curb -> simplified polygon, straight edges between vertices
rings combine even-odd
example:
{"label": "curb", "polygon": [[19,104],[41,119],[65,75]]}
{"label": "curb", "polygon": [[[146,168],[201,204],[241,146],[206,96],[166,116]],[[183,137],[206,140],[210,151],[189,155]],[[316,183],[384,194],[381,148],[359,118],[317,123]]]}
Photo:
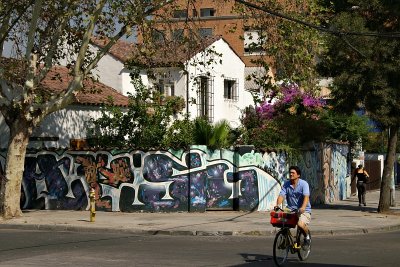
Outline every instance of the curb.
{"label": "curb", "polygon": [[[105,231],[109,233],[129,233],[135,235],[147,236],[152,235],[188,236],[259,236],[270,237],[274,236],[278,230],[274,229],[269,231],[210,231],[199,230],[197,231],[181,230],[142,230],[126,228],[114,229],[98,227],[90,227],[56,224],[52,225],[46,224],[0,224],[0,229],[9,229],[32,230],[57,231],[83,232],[92,233],[104,233]],[[315,236],[325,236],[348,235],[375,233],[400,230],[400,224],[395,225],[391,225],[383,227],[359,228],[330,230],[311,230],[314,237]]]}

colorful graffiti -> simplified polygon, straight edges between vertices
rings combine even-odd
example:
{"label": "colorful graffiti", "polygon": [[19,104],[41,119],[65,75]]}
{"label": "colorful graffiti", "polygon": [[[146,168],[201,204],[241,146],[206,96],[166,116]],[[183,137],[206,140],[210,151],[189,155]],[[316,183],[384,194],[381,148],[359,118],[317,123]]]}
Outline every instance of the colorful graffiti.
{"label": "colorful graffiti", "polygon": [[303,171],[302,177],[309,182],[311,191],[311,203],[318,204],[331,203],[337,200],[342,200],[347,198],[347,181],[349,174],[349,170],[350,166],[348,165],[347,156],[349,152],[348,146],[343,144],[325,143],[313,143],[311,148],[307,149],[304,153],[299,164],[300,167]]}
{"label": "colorful graffiti", "polygon": [[[21,207],[25,209],[88,209],[90,188],[94,188],[96,209],[107,211],[120,211],[124,212],[147,211],[151,212],[158,211],[170,212],[177,211],[202,212],[209,210],[268,211],[274,206],[282,184],[286,180],[288,164],[285,153],[267,153],[255,152],[252,146],[239,147],[234,150],[210,150],[202,146],[198,146],[186,151],[118,151],[41,151],[27,154],[22,185]],[[303,159],[300,163],[305,178],[310,184],[313,203],[323,203],[345,198],[346,187],[345,178],[347,174],[347,151],[345,146],[324,144],[304,153]],[[0,154],[1,167],[4,166],[5,159],[4,154]]]}

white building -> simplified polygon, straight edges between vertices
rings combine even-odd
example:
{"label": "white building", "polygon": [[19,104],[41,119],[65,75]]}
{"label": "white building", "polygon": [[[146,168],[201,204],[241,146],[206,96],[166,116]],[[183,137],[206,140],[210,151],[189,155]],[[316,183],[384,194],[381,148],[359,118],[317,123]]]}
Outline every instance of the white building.
{"label": "white building", "polygon": [[[201,116],[207,117],[210,122],[216,122],[223,119],[227,120],[233,128],[239,126],[240,111],[254,102],[250,93],[244,89],[244,72],[245,64],[222,37],[212,37],[207,39],[195,49],[186,52],[171,48],[160,48],[150,68],[157,74],[151,79],[148,70],[141,70],[141,77],[144,84],[150,88],[155,88],[168,96],[181,96],[187,104],[184,113],[188,112],[191,119]],[[137,49],[136,45],[123,41],[118,41],[111,49],[109,53],[102,58],[93,72],[98,81],[91,85],[102,90],[98,93],[79,93],[74,103],[68,107],[47,116],[40,126],[34,131],[29,147],[51,147],[62,148],[69,147],[72,140],[82,140],[86,138],[88,124],[91,118],[98,118],[100,114],[100,105],[106,103],[109,96],[114,97],[114,104],[121,106],[127,106],[128,100],[127,95],[136,91],[131,82],[130,71],[126,67],[127,61],[134,56]],[[6,148],[8,141],[8,128],[0,114],[0,148]],[[57,84],[57,80],[50,77],[45,82],[51,90],[64,90],[67,86],[68,79],[61,79],[65,82]],[[92,42],[94,51],[105,44],[102,40],[94,38]],[[58,66],[55,70],[62,75],[67,75],[66,69]]]}
{"label": "white building", "polygon": [[[174,47],[163,47],[151,58],[140,58],[156,75],[151,79],[146,70],[141,71],[142,82],[149,87],[156,88],[166,95],[183,97],[188,105],[184,112],[189,112],[192,119],[199,116],[208,117],[210,121],[215,122],[225,118],[233,127],[239,126],[239,119],[242,109],[253,104],[252,94],[244,89],[244,74],[245,64],[221,36],[208,38],[196,48],[187,53]],[[134,93],[135,89],[131,82],[130,71],[125,67],[125,63],[134,56],[137,49],[134,45],[120,40],[99,63],[95,73],[100,82],[114,88],[123,94]],[[94,40],[95,45],[101,46],[105,45],[104,40]]]}
{"label": "white building", "polygon": [[[91,118],[95,119],[101,116],[100,107],[112,99],[115,106],[127,107],[128,103],[128,97],[124,96],[114,89],[99,82],[95,82],[87,79],[84,83],[84,91],[80,92],[76,95],[73,103],[64,109],[57,111],[47,116],[41,124],[34,131],[30,139],[29,148],[63,148],[70,147],[70,142],[73,141],[79,142],[86,138],[87,130]],[[42,82],[43,87],[50,91],[58,92],[66,89],[71,78],[68,75],[68,70],[64,67],[54,67]],[[0,148],[6,148],[8,144],[9,134],[9,129],[4,120],[3,116],[0,113]]]}

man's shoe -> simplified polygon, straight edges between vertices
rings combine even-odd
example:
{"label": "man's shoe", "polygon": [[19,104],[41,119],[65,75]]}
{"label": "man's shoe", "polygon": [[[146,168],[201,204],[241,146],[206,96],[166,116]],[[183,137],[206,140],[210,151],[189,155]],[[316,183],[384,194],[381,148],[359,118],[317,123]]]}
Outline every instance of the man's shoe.
{"label": "man's shoe", "polygon": [[360,208],[362,206],[360,202],[359,204]]}
{"label": "man's shoe", "polygon": [[363,203],[364,206],[366,206],[366,203]]}

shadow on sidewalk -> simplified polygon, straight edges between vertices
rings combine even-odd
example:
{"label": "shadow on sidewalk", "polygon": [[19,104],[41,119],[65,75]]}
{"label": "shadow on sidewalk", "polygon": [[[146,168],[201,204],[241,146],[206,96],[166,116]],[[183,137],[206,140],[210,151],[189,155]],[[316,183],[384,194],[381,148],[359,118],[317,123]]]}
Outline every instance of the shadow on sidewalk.
{"label": "shadow on sidewalk", "polygon": [[377,207],[361,206],[352,205],[348,205],[341,203],[337,204],[322,204],[314,205],[312,208],[316,210],[341,210],[360,211],[373,213],[377,213]]}

